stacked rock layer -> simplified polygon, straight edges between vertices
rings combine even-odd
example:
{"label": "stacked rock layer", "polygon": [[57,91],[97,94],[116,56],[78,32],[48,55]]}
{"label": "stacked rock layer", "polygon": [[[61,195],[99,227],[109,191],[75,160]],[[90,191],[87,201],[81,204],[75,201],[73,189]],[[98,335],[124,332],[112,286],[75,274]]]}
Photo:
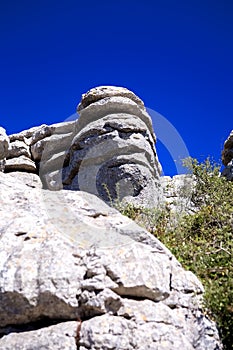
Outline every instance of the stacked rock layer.
{"label": "stacked rock layer", "polygon": [[161,199],[161,190],[159,178],[161,169],[157,156],[155,146],[156,139],[153,130],[151,119],[146,110],[142,101],[132,92],[125,88],[105,86],[92,89],[83,96],[78,108],[79,117],[77,120],[51,125],[44,125],[10,136],[10,143],[5,168],[5,172],[22,171],[38,173],[45,188],[52,190],[68,189],[73,190],[80,190],[95,194],[107,202],[122,201],[132,202],[136,205],[156,206]]}
{"label": "stacked rock layer", "polygon": [[160,167],[155,148],[155,138],[150,117],[147,113],[142,101],[137,96],[127,89],[114,87],[99,87],[91,90],[82,96],[82,100],[78,107],[79,117],[76,124],[76,134],[67,153],[63,175],[63,188],[83,190],[97,195],[106,201],[121,200],[125,197],[129,202],[132,198],[135,204],[143,204],[147,206],[152,206],[158,204],[160,193],[160,187],[159,183]]}

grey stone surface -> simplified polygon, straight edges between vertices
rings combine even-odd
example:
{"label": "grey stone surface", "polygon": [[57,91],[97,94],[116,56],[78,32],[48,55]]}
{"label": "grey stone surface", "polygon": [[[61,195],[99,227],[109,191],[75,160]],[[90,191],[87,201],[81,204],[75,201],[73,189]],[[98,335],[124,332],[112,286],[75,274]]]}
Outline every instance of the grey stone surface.
{"label": "grey stone surface", "polygon": [[21,156],[25,156],[31,159],[31,155],[29,146],[23,141],[17,140],[15,140],[9,144],[9,149],[7,159],[13,158]]}
{"label": "grey stone surface", "polygon": [[49,137],[45,137],[44,139],[40,140],[31,146],[31,150],[33,159],[37,161],[46,161],[50,159],[53,155],[59,152],[66,150],[70,145],[73,137],[73,133],[70,133],[66,134],[54,134]]}
{"label": "grey stone surface", "polygon": [[50,125],[43,125],[26,130],[16,134],[10,135],[10,144],[7,162],[2,161],[2,166],[7,172],[18,171],[33,172],[39,174],[44,187],[55,191],[62,189],[80,190],[95,194],[108,203],[123,201],[140,206],[153,207],[159,205],[163,198],[159,177],[161,169],[154,144],[156,140],[152,126],[151,118],[147,113],[142,100],[133,93],[125,88],[106,86],[92,89],[82,96],[78,109],[80,116],[78,120]]}
{"label": "grey stone surface", "polygon": [[8,155],[9,143],[9,139],[4,128],[0,127],[0,172],[5,170],[5,162],[6,158]]}
{"label": "grey stone surface", "polygon": [[[140,301],[135,304],[130,300],[126,300],[125,303],[128,307],[119,309],[119,313],[124,317],[118,317],[114,315],[106,314],[98,317],[94,317],[87,321],[83,322],[81,331],[80,350],[95,349],[109,349],[131,350],[135,349],[146,350],[172,350],[183,349],[188,350],[197,349],[201,350],[213,348],[212,342],[213,338],[212,333],[214,330],[211,323],[207,320],[209,331],[203,338],[194,340],[195,338],[192,329],[198,332],[199,328],[203,326],[201,318],[197,322],[193,322],[193,314],[185,310],[174,311],[161,304],[154,304],[147,301]],[[181,326],[184,319],[190,326],[185,329]],[[216,350],[221,348],[216,344]],[[166,322],[166,330],[164,327],[164,322]]]}
{"label": "grey stone surface", "polygon": [[[58,169],[62,169],[67,149],[69,148],[74,135],[73,133],[75,129],[75,121],[67,122],[55,124],[49,126],[44,124],[9,136],[10,141],[8,154],[6,162],[4,159],[4,170],[7,172],[19,171],[37,173],[39,176],[39,169],[42,182],[43,184],[49,174]],[[51,189],[56,189],[53,183],[50,187],[48,182],[47,187]],[[46,171],[45,180],[43,176]]]}
{"label": "grey stone surface", "polygon": [[225,166],[227,166],[229,162],[233,159],[233,130],[232,130],[229,136],[225,142],[224,145],[224,149],[222,151],[222,161]]}
{"label": "grey stone surface", "polygon": [[67,153],[62,179],[65,189],[83,190],[97,195],[106,202],[123,201],[132,203],[139,206],[154,207],[162,200],[162,192],[159,179],[161,169],[154,144],[156,139],[153,131],[151,119],[147,113],[141,100],[129,90],[117,88],[113,87],[100,87],[91,90],[84,96],[78,108],[80,116],[76,124],[76,134]]}
{"label": "grey stone surface", "polygon": [[226,177],[227,179],[228,180],[233,181],[233,129],[224,144],[224,148],[222,151],[222,162],[225,167],[222,172],[222,175]]}
{"label": "grey stone surface", "polygon": [[[17,184],[31,188],[42,188],[42,184],[40,179],[39,176],[33,173],[27,172],[15,171],[7,174],[7,180],[9,187],[14,187],[16,183]],[[0,177],[0,180],[5,182],[6,177],[6,173],[4,176]]]}
{"label": "grey stone surface", "polygon": [[7,137],[6,132],[4,128],[0,127],[0,159],[2,159],[6,158],[8,154],[9,142],[8,135]]}
{"label": "grey stone surface", "polygon": [[80,190],[95,194],[108,203],[119,201],[129,202],[139,206],[153,207],[158,205],[162,200],[162,191],[159,179],[161,168],[155,148],[155,137],[150,116],[147,112],[142,101],[132,92],[124,88],[107,86],[92,89],[84,94],[78,108],[80,116],[76,121],[41,126],[26,132],[11,136],[11,142],[17,139],[30,145],[31,159],[36,165],[44,188],[57,191],[61,189]]}
{"label": "grey stone surface", "polygon": [[112,97],[106,97],[100,100],[89,105],[84,109],[82,109],[79,113],[78,131],[84,127],[88,125],[88,123],[95,121],[103,117],[111,114],[126,113],[137,117],[141,119],[147,126],[149,130],[155,141],[155,137],[152,125],[151,119],[146,110],[142,110],[132,99],[126,97],[114,96]]}
{"label": "grey stone surface", "polygon": [[32,135],[31,142],[31,149],[32,155],[34,160],[41,161],[43,157],[44,161],[50,158],[51,155],[54,155],[59,152],[68,149],[74,136],[75,128],[75,120],[70,122],[66,122],[54,124],[50,125],[51,126],[46,125],[41,128],[36,132]]}
{"label": "grey stone surface", "polygon": [[194,209],[193,205],[191,201],[192,192],[195,185],[195,181],[194,177],[190,174],[184,174],[180,175],[176,175],[172,177],[168,176],[162,176],[160,179],[161,185],[163,189],[164,199],[165,204],[170,210],[179,214],[183,212],[192,212]]}
{"label": "grey stone surface", "polygon": [[43,184],[45,188],[52,190],[58,190],[63,188],[62,179],[62,170],[64,166],[66,159],[66,154],[68,150],[75,135],[75,130],[76,121],[71,121],[62,123],[54,124],[50,126],[45,126],[39,130],[32,136],[31,147],[32,158],[38,163],[39,171],[39,175]]}
{"label": "grey stone surface", "polygon": [[168,249],[154,237],[92,194],[79,191],[50,191],[30,186],[30,179],[37,175],[26,174],[31,177],[19,177],[17,173],[0,173],[0,219],[0,335],[0,349],[19,349],[23,350],[40,349],[120,349],[136,350],[149,349],[168,349],[175,350],[181,346],[185,349],[213,350],[222,349],[215,324],[202,312],[203,288],[199,280],[189,271],[185,271]]}
{"label": "grey stone surface", "polygon": [[10,142],[13,142],[17,140],[22,141],[29,145],[31,144],[31,139],[34,133],[35,133],[42,128],[43,128],[47,125],[44,124],[42,125],[33,127],[29,129],[21,131],[21,132],[9,135]]}
{"label": "grey stone surface", "polygon": [[60,349],[69,350],[77,350],[76,337],[78,322],[72,321],[67,322],[62,322],[56,325],[51,326],[42,328],[37,330],[30,329],[30,331],[24,331],[21,334],[20,329],[15,328],[14,331],[0,339],[0,350],[62,350]]}
{"label": "grey stone surface", "polygon": [[38,173],[38,171],[35,162],[32,158],[30,147],[33,134],[45,126],[43,125],[39,126],[33,127],[29,129],[21,131],[21,132],[9,135],[10,144],[9,142],[9,149],[5,166],[5,172],[12,172],[17,171],[33,173]]}
{"label": "grey stone surface", "polygon": [[128,98],[135,102],[141,109],[145,110],[144,104],[142,100],[132,92],[126,88],[114,86],[98,86],[100,87],[93,88],[86,93],[82,95],[82,98],[80,103],[78,106],[77,111],[79,112],[86,107],[94,102],[96,102],[104,98],[109,97],[116,97],[114,96],[124,97]]}
{"label": "grey stone surface", "polygon": [[26,156],[24,155],[22,155],[17,157],[11,158],[6,160],[5,169],[6,172],[21,171],[36,173],[37,171],[36,165],[35,162]]}
{"label": "grey stone surface", "polygon": [[230,161],[227,166],[223,169],[221,175],[222,173],[222,176],[226,177],[227,180],[232,181],[233,181],[233,161]]}

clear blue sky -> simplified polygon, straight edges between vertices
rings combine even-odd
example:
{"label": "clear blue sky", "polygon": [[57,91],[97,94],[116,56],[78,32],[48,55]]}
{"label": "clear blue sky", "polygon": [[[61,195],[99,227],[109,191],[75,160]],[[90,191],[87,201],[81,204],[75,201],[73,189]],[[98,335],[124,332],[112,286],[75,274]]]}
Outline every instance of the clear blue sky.
{"label": "clear blue sky", "polygon": [[[180,134],[191,156],[202,160],[209,156],[219,160],[224,141],[233,127],[232,119],[233,113],[233,0],[116,0],[83,1],[73,0],[29,0],[9,0],[0,2],[0,43],[1,47],[0,64],[0,123],[10,134],[43,123],[49,124],[63,121],[73,114],[82,94],[93,87],[101,85],[115,85],[129,88],[142,98],[146,106],[164,116]],[[175,173],[169,154],[159,142],[158,153],[166,175]],[[157,120],[153,120],[155,132]]]}

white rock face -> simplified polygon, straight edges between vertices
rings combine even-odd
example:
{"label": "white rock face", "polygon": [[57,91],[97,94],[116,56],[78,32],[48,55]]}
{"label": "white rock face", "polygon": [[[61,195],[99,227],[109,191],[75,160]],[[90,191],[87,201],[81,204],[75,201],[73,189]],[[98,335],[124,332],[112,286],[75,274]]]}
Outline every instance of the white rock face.
{"label": "white rock face", "polygon": [[31,158],[30,150],[28,145],[23,141],[17,140],[14,141],[9,144],[8,159],[13,158],[15,158],[21,156],[25,156],[29,158]]}
{"label": "white rock face", "polygon": [[[28,327],[28,331],[25,331],[26,328],[21,330],[16,328],[11,327],[11,332],[6,336],[0,339],[0,350],[40,350],[62,350],[60,349],[69,350],[77,350],[76,340],[77,332],[77,322],[73,321],[68,321],[66,322],[62,322],[56,325],[50,326],[46,326],[40,329],[36,330],[31,330],[29,325]],[[23,332],[21,335],[21,331]]]}
{"label": "white rock face", "polygon": [[189,271],[185,271],[172,254],[156,238],[114,209],[108,206],[94,195],[78,191],[54,191],[42,190],[35,180],[36,175],[18,173],[0,174],[0,338],[0,350],[16,349],[27,350],[50,350],[79,349],[83,350],[112,349],[120,350],[165,349],[176,350],[180,347],[191,350],[222,349],[215,325],[202,311],[203,288],[199,280]]}
{"label": "white rock face", "polygon": [[0,128],[0,172],[5,170],[5,164],[6,158],[8,154],[9,144],[9,140],[6,134],[6,130],[1,127]]}

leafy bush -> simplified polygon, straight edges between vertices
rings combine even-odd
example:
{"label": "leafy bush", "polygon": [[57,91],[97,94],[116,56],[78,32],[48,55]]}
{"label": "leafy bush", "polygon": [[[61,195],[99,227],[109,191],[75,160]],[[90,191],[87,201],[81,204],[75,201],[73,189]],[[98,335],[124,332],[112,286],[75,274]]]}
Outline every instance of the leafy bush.
{"label": "leafy bush", "polygon": [[233,349],[233,337],[232,333],[233,325],[233,245],[232,241],[233,223],[233,183],[220,176],[220,166],[211,162],[208,158],[204,163],[198,163],[197,159],[188,158],[184,162],[194,176],[195,184],[191,196],[191,202],[194,206],[195,210],[193,214],[180,214],[179,219],[173,220],[172,216],[173,214],[166,205],[161,209],[156,209],[134,208],[131,204],[120,208],[121,212],[133,219],[142,225],[164,243],[178,259],[186,269],[193,271],[201,280],[205,288],[205,304],[209,314],[217,323],[225,349]]}

